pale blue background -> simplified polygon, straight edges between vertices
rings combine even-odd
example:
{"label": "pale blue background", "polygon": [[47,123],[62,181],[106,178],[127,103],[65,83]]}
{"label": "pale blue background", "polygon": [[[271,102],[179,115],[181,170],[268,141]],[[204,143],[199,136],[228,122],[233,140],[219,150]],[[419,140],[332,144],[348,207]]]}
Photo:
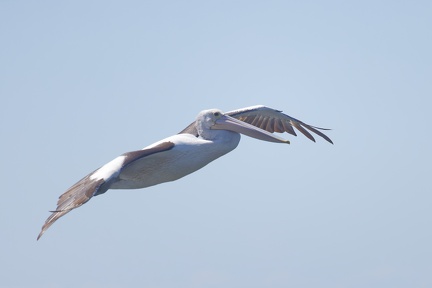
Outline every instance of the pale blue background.
{"label": "pale blue background", "polygon": [[[24,1],[0,0],[1,189],[1,230],[0,287],[78,287],[85,288],[150,287],[154,288],[183,287],[353,287],[432,287],[432,198],[431,193],[432,5],[429,1]],[[124,152],[138,149],[179,131],[191,122],[200,110],[211,108],[230,110],[261,103],[279,109],[310,124],[334,129],[327,133],[336,143],[332,146],[319,138],[316,144],[303,137],[284,136],[293,142],[290,146],[259,141],[244,136],[238,149],[197,172],[178,181],[142,190],[115,190],[95,198],[55,223],[38,243],[35,238],[60,194],[86,174]]]}

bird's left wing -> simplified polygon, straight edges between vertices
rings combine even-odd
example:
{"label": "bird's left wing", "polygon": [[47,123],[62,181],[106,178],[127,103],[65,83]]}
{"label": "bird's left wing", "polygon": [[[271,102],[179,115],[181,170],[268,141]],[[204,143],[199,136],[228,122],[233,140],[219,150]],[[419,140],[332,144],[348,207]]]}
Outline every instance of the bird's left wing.
{"label": "bird's left wing", "polygon": [[326,135],[318,130],[329,130],[329,129],[317,127],[307,124],[295,118],[285,114],[278,110],[261,105],[257,105],[227,112],[225,114],[247,123],[248,123],[271,133],[277,132],[278,133],[282,133],[286,132],[297,137],[296,131],[292,128],[295,128],[311,140],[315,142],[315,140],[310,131],[316,134],[333,144],[332,140]]}
{"label": "bird's left wing", "polygon": [[38,240],[51,225],[58,219],[74,209],[79,207],[86,203],[94,196],[105,193],[109,189],[111,184],[116,181],[118,176],[122,170],[124,168],[137,160],[150,155],[171,149],[175,145],[170,142],[163,142],[150,148],[125,153],[106,164],[83,178],[71,187],[59,197],[56,210],[50,211],[52,213],[45,222],[37,239]]}
{"label": "bird's left wing", "polygon": [[[282,133],[286,132],[292,135],[297,136],[297,135],[294,129],[295,128],[311,140],[315,142],[315,140],[310,131],[316,134],[333,144],[332,140],[326,135],[318,130],[328,130],[330,129],[316,127],[305,123],[297,119],[283,113],[279,110],[274,109],[261,105],[252,106],[223,113],[227,115],[272,133]],[[178,134],[185,133],[194,135],[198,138],[198,132],[195,123],[194,121]]]}

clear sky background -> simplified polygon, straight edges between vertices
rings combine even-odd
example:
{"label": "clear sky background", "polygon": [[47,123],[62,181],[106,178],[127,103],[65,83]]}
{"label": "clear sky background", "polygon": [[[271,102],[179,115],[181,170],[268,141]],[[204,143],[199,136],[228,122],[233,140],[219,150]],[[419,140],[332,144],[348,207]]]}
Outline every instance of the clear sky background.
{"label": "clear sky background", "polygon": [[[1,228],[0,287],[23,288],[214,287],[297,287],[301,288],[330,287],[356,288],[373,287],[432,287],[431,137],[432,77],[432,1],[22,1],[0,0],[0,14],[1,180],[0,222]],[[180,131],[203,109],[218,108],[226,111],[258,104],[267,105],[313,125],[332,128],[328,133],[335,145],[318,138],[316,144],[301,136],[283,135],[293,143],[289,146],[243,137],[237,149],[201,170],[180,180],[141,190],[111,190],[57,221],[38,242],[36,237],[61,193],[88,173],[126,151],[136,150]]]}

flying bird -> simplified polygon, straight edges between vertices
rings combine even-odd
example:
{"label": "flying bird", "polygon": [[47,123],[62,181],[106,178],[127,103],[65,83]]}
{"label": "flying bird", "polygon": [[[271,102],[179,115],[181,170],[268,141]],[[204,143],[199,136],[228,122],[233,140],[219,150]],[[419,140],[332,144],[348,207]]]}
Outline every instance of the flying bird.
{"label": "flying bird", "polygon": [[197,119],[178,134],[159,141],[140,150],[124,153],[86,176],[71,187],[58,198],[57,207],[47,219],[42,228],[37,238],[38,240],[55,221],[72,210],[79,207],[87,202],[93,197],[104,193],[110,189],[139,189],[179,179],[202,168],[209,163],[235,149],[239,143],[241,134],[261,140],[272,142],[289,144],[290,142],[271,133],[288,133],[296,136],[295,128],[311,140],[315,142],[311,132],[316,134],[333,144],[332,140],[320,131],[327,129],[311,126],[280,111],[261,105],[244,108],[224,113],[217,109],[204,110],[198,114]]}

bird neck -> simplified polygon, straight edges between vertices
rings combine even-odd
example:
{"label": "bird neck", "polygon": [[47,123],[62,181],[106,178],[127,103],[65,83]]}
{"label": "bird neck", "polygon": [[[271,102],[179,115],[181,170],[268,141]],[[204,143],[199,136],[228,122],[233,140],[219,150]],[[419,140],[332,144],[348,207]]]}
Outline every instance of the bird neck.
{"label": "bird neck", "polygon": [[239,133],[234,132],[226,130],[205,130],[204,134],[200,134],[201,138],[212,142],[216,144],[223,144],[223,146],[229,146],[233,149],[237,146],[239,142],[241,137]]}

